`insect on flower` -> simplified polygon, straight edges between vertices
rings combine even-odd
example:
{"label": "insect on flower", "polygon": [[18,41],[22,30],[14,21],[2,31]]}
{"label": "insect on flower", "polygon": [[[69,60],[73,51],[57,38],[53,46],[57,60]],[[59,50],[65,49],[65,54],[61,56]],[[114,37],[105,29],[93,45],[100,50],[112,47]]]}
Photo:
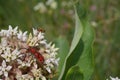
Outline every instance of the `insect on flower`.
{"label": "insect on flower", "polygon": [[35,47],[30,47],[29,45],[29,49],[28,47],[27,52],[29,52],[33,54],[38,60],[39,62],[43,64],[44,60],[44,57],[40,54],[41,53],[37,51],[39,50]]}
{"label": "insect on flower", "polygon": [[40,32],[46,33],[45,32],[45,30],[40,28],[36,29]]}
{"label": "insect on flower", "polygon": [[39,62],[43,64],[44,62],[44,58],[41,54],[40,51],[39,53],[37,47],[33,47],[29,46],[28,48],[22,48],[19,50],[24,49],[28,50],[27,51],[27,52],[32,53]]}

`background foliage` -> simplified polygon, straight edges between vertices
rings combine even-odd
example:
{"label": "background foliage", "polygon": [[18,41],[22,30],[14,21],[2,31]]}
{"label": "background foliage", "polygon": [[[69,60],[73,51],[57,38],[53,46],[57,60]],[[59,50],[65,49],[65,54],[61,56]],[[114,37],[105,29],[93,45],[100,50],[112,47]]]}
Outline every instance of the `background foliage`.
{"label": "background foliage", "polygon": [[[39,2],[44,2],[44,3],[48,0],[10,0],[4,1],[6,0],[0,0],[0,28],[7,28],[8,25],[17,26],[19,26],[21,29],[31,31],[32,29],[32,27],[39,28],[39,27],[45,29],[46,31],[46,39],[47,37],[50,42],[52,40],[59,44],[56,45],[59,46],[60,46],[61,51],[65,51],[65,53],[67,53],[73,36],[74,30],[75,21],[74,18],[74,11],[73,6],[71,1],[67,0],[56,0],[57,2],[57,8],[53,10],[52,10],[47,7],[48,9],[45,13],[40,13],[39,11],[35,11],[34,8]],[[120,0],[79,0],[79,1],[88,11],[89,20],[91,24],[95,31],[96,35],[94,47],[95,61],[95,70],[93,75],[92,80],[104,80],[110,76],[116,76],[120,77],[120,51],[120,36],[119,38],[120,32],[120,9],[119,11],[120,5]],[[77,0],[73,1],[76,2]]]}

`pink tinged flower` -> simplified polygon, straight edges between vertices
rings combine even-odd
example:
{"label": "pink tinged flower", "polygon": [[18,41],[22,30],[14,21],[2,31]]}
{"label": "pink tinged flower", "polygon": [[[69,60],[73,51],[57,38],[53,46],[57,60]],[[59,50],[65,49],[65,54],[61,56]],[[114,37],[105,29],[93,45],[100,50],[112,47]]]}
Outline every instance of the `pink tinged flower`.
{"label": "pink tinged flower", "polygon": [[10,52],[10,48],[8,47],[6,47],[4,51],[4,54],[1,54],[1,58],[2,57],[7,61],[5,62],[10,62],[11,53]]}
{"label": "pink tinged flower", "polygon": [[16,49],[12,52],[9,50],[12,50],[8,47],[6,47],[6,51],[3,52],[5,53],[1,55],[6,61],[7,62],[11,62],[9,61],[14,60],[22,56],[21,54],[20,56],[20,52]]}
{"label": "pink tinged flower", "polygon": [[35,61],[31,59],[27,61],[23,61],[19,59],[17,59],[17,61],[19,65],[18,67],[21,68],[22,67],[26,67],[24,66],[29,67],[31,66],[31,64]]}
{"label": "pink tinged flower", "polygon": [[18,39],[20,39],[22,41],[26,41],[27,39],[27,32],[26,30],[23,34],[22,31],[18,31],[20,32],[17,34]]}
{"label": "pink tinged flower", "polygon": [[97,5],[92,5],[90,8],[91,11],[95,11],[97,7],[95,6]]}
{"label": "pink tinged flower", "polygon": [[21,52],[17,50],[19,49],[16,49],[12,52],[11,59],[14,60],[22,56],[23,55],[19,53]]}
{"label": "pink tinged flower", "polygon": [[8,77],[8,72],[11,70],[12,66],[7,66],[5,61],[3,59],[2,65],[0,67],[0,76],[3,75],[6,77]]}

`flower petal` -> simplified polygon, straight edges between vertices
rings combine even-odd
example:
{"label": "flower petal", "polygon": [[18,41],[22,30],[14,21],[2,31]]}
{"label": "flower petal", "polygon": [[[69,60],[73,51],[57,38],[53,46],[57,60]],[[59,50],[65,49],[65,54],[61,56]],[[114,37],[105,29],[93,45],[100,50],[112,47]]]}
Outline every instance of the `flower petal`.
{"label": "flower petal", "polygon": [[0,75],[4,74],[2,73],[4,72],[0,71]]}
{"label": "flower petal", "polygon": [[36,36],[38,32],[36,28],[35,30],[33,27],[33,34]]}
{"label": "flower petal", "polygon": [[7,66],[6,70],[9,71],[12,67],[13,66]]}
{"label": "flower petal", "polygon": [[4,73],[5,78],[6,77],[8,77],[8,72],[6,70]]}
{"label": "flower petal", "polygon": [[6,64],[5,60],[3,60],[2,65],[5,69],[6,66]]}

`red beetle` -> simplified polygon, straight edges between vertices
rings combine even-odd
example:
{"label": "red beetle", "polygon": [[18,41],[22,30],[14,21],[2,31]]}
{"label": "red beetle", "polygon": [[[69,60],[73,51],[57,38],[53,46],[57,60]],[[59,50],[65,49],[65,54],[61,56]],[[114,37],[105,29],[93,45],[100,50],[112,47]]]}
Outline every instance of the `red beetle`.
{"label": "red beetle", "polygon": [[44,57],[40,54],[41,53],[37,51],[39,50],[35,47],[30,47],[29,45],[29,49],[28,47],[27,52],[29,52],[33,54],[38,60],[39,62],[43,64],[44,62]]}

